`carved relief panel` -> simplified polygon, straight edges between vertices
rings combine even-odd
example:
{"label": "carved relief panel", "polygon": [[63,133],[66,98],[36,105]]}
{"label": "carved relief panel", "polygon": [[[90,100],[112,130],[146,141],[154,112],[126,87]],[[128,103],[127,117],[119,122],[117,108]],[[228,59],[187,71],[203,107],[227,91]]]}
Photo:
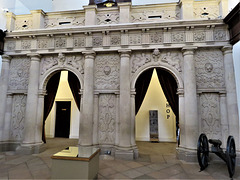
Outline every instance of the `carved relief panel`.
{"label": "carved relief panel", "polygon": [[11,60],[9,75],[9,89],[14,90],[26,90],[28,87],[29,73],[30,63],[30,59],[28,58],[24,58],[18,57],[20,58],[15,58]]}
{"label": "carved relief panel", "polygon": [[209,139],[213,138],[220,139],[222,139],[219,137],[222,137],[221,130],[220,110],[220,108],[219,95],[215,93],[204,93],[200,95],[200,102],[201,106],[200,108],[202,132],[206,134]]}
{"label": "carved relief panel", "polygon": [[65,56],[64,54],[60,53],[59,52],[58,56],[44,56],[41,60],[41,64],[40,71],[42,76],[45,72],[54,67],[60,66],[61,67],[71,67],[77,69],[79,72],[83,74],[84,72],[84,60],[83,56],[78,54],[68,55]]}
{"label": "carved relief panel", "polygon": [[50,17],[46,17],[45,20],[44,24],[45,28],[63,27],[70,26],[84,26],[85,22],[85,17],[83,16],[63,17],[65,18],[59,17],[54,17],[48,16]]}
{"label": "carved relief panel", "polygon": [[32,25],[33,23],[31,18],[25,18],[23,19],[17,19],[15,22],[15,30],[23,30],[32,29]]}
{"label": "carved relief panel", "polygon": [[180,9],[178,8],[161,8],[159,7],[158,9],[154,9],[142,12],[143,11],[137,12],[138,11],[132,13],[131,16],[131,22],[135,23],[136,22],[145,22],[143,21],[149,22],[153,21],[170,20],[179,20],[180,18]]}
{"label": "carved relief panel", "polygon": [[115,140],[115,135],[116,131],[115,127],[116,117],[116,99],[115,95],[109,94],[101,94],[99,97],[99,139],[99,143],[102,144],[114,144]]}
{"label": "carved relief panel", "polygon": [[118,24],[119,22],[119,13],[113,12],[109,12],[104,14],[102,13],[98,13],[97,16],[97,25],[108,24]]}
{"label": "carved relief panel", "polygon": [[120,58],[118,54],[114,55],[115,54],[107,55],[100,55],[100,54],[96,56],[95,63],[95,88],[99,90],[115,90],[119,89],[120,83],[119,74],[120,62]]}
{"label": "carved relief panel", "polygon": [[13,97],[13,101],[12,116],[11,127],[10,136],[12,140],[18,141],[22,140],[23,136],[24,126],[25,115],[26,103],[26,96],[24,95],[14,95]]}
{"label": "carved relief panel", "polygon": [[223,56],[221,51],[216,49],[215,50],[211,49],[204,49],[200,50],[197,50],[195,54],[196,77],[196,79],[198,88],[220,88],[225,86],[224,79],[224,71]]}
{"label": "carved relief panel", "polygon": [[216,5],[201,5],[203,6],[196,7],[193,9],[194,15],[195,18],[200,19],[198,18],[204,19],[202,18],[207,19],[215,19],[219,17],[219,7]]}
{"label": "carved relief panel", "polygon": [[146,64],[153,65],[157,66],[161,64],[162,65],[166,64],[171,66],[175,69],[180,72],[182,71],[182,59],[183,61],[182,53],[177,51],[160,51],[157,49],[156,49],[152,52],[145,52],[139,53],[137,52],[132,54],[131,58],[132,66],[132,73],[134,73],[141,67]]}

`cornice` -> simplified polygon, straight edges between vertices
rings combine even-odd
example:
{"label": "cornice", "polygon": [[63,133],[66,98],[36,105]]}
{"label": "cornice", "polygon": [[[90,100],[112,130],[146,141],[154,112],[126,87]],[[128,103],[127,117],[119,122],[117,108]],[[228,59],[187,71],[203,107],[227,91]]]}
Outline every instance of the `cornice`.
{"label": "cornice", "polygon": [[205,27],[211,25],[218,26],[226,26],[221,19],[218,19],[214,20],[193,20],[195,21],[189,20],[190,21],[183,20],[173,21],[157,22],[135,23],[118,24],[106,25],[83,26],[79,27],[59,28],[45,29],[40,29],[34,30],[36,29],[28,30],[23,30],[8,32],[6,38],[14,37],[19,36],[17,37],[29,36],[34,34],[36,36],[52,34],[54,35],[70,33],[74,34],[75,33],[95,32],[110,31],[121,31],[122,29],[127,30],[142,30],[143,28],[152,29],[167,28],[165,27],[172,28],[183,28],[191,26],[192,27]]}

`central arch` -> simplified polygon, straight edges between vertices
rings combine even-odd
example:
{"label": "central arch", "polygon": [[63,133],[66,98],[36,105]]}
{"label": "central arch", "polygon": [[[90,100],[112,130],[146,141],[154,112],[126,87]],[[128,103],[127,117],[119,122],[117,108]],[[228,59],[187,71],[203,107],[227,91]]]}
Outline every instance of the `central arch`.
{"label": "central arch", "polygon": [[[174,102],[178,104],[177,105],[177,110],[175,110],[176,118],[177,122],[176,124],[177,126],[179,122],[180,121],[178,120],[183,118],[179,117],[179,113],[181,108],[178,102],[179,98],[178,94],[179,92],[183,92],[183,83],[181,75],[181,73],[175,69],[170,66],[166,65],[162,66],[153,64],[154,65],[147,66],[145,65],[138,69],[133,75],[131,81],[131,86],[132,92],[135,96],[134,102],[133,100],[132,103],[132,121],[133,131],[134,131],[132,135],[136,138],[135,133],[136,129],[136,125],[135,123],[136,117],[135,117],[139,108],[140,108],[142,102],[139,104],[135,103],[137,100],[136,98],[139,98],[137,94],[138,93],[136,88],[137,82],[140,79],[144,79],[140,77],[142,76],[142,77],[146,76],[143,74],[151,74],[151,73],[155,67],[158,72],[158,78],[160,78],[162,79],[167,75],[172,78],[172,79],[175,83],[175,91],[173,92],[175,95],[175,99],[177,99],[177,103],[176,101]],[[149,85],[150,83],[150,79],[146,81],[146,78],[145,80],[148,84]],[[143,97],[141,97],[142,100],[140,101],[143,101],[144,95],[145,97],[146,92],[145,92]],[[161,77],[159,77],[162,71],[162,73],[163,73]],[[166,92],[167,87],[164,87]],[[168,101],[172,101],[170,100],[168,99]],[[144,90],[147,91],[147,89]]]}
{"label": "central arch", "polygon": [[[58,103],[55,98],[56,95],[60,84],[60,75],[61,71],[66,71],[68,72],[68,76],[67,82],[68,82],[71,94],[73,100],[69,100],[73,102],[75,101],[77,108],[80,112],[80,104],[81,100],[80,93],[82,85],[81,80],[82,82],[82,78],[80,73],[74,69],[57,67],[57,68],[52,69],[48,72],[47,72],[43,75],[42,80],[40,84],[40,88],[42,88],[42,92],[44,92],[44,96],[43,109],[42,123],[43,121],[42,130],[42,139],[46,144],[45,133],[45,122],[53,106],[54,102],[56,102],[56,104],[60,103],[58,99]],[[70,110],[72,114],[73,106],[71,109],[71,102],[70,105]],[[49,98],[50,97],[48,95],[53,96]],[[80,120],[78,116],[78,121]],[[67,100],[62,100],[65,101]]]}

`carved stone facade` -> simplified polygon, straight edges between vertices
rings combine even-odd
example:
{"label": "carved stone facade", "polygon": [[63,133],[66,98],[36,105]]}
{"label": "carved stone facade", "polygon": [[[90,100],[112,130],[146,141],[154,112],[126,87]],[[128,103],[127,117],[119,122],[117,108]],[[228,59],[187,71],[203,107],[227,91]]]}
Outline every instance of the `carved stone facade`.
{"label": "carved stone facade", "polygon": [[[41,144],[41,138],[43,117],[44,95],[46,95],[46,85],[51,77],[57,71],[67,70],[73,72],[80,82],[81,86],[80,94],[81,98],[79,137],[79,146],[102,146],[113,150],[115,156],[137,158],[137,148],[135,140],[135,97],[136,89],[135,84],[141,74],[145,71],[152,68],[162,68],[171,74],[177,82],[177,92],[179,100],[179,115],[181,131],[181,140],[179,151],[184,152],[181,157],[188,157],[189,150],[196,156],[195,150],[198,136],[201,132],[205,132],[210,138],[220,139],[227,136],[231,132],[234,136],[237,148],[239,151],[239,124],[237,108],[235,84],[231,50],[227,28],[220,16],[225,16],[226,8],[216,1],[209,3],[191,0],[185,1],[180,2],[154,5],[131,6],[131,3],[118,3],[119,7],[103,8],[98,8],[94,6],[87,6],[82,10],[63,12],[45,13],[41,10],[31,11],[31,15],[16,16],[8,13],[8,32],[6,36],[2,66],[2,77],[0,81],[0,134],[5,121],[11,122],[9,143],[19,141],[24,147],[35,148]],[[13,112],[8,118],[8,112]],[[2,140],[0,136],[0,147]]]}
{"label": "carved stone facade", "polygon": [[183,60],[182,53],[179,51],[173,51],[171,50],[167,51],[165,50],[161,51],[158,49],[156,49],[152,51],[154,52],[143,51],[142,53],[133,53],[132,58],[131,56],[132,68],[132,73],[135,73],[138,69],[146,64],[150,65],[154,65],[154,66],[158,65],[162,65],[167,64],[178,71],[179,72],[181,72],[182,60]]}
{"label": "carved stone facade", "polygon": [[209,139],[219,139],[223,141],[227,141],[224,139],[222,139],[222,133],[221,135],[222,130],[221,127],[220,110],[220,106],[219,95],[216,93],[204,93],[200,95],[201,112],[200,110],[201,118],[201,126],[202,132],[206,134]]}
{"label": "carved stone facade", "polygon": [[107,94],[101,94],[99,98],[99,143],[104,145],[106,144],[110,145],[114,145],[115,139],[116,127],[115,129],[116,117],[116,100],[115,95]]}
{"label": "carved stone facade", "polygon": [[12,116],[11,123],[11,130],[10,132],[11,140],[16,141],[20,141],[23,139],[24,123],[25,118],[26,102],[26,95],[14,95],[13,98]]}
{"label": "carved stone facade", "polygon": [[223,55],[221,51],[217,49],[210,49],[212,50],[206,49],[200,49],[196,52],[195,56],[196,68],[196,75],[197,87],[200,88],[222,88],[225,86],[224,79],[224,72]]}
{"label": "carved stone facade", "polygon": [[45,72],[55,67],[71,67],[75,69],[81,73],[83,74],[84,72],[84,64],[83,55],[79,54],[66,55],[61,53],[59,53],[57,57],[57,55],[53,56],[44,56],[41,61],[41,67],[40,69],[41,75],[44,75]]}
{"label": "carved stone facade", "polygon": [[120,76],[119,72],[120,58],[118,54],[114,55],[112,54],[108,54],[110,55],[98,55],[95,60],[95,88],[98,90],[119,90],[120,87],[119,74]]}
{"label": "carved stone facade", "polygon": [[8,85],[9,89],[14,90],[27,90],[28,86],[29,76],[29,72],[30,62],[29,58],[18,57],[11,60],[10,70],[9,77],[9,83]]}

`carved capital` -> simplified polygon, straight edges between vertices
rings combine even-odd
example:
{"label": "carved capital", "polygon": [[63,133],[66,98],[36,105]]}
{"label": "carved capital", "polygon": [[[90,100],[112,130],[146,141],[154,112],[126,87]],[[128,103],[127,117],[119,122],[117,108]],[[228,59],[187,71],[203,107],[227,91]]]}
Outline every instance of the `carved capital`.
{"label": "carved capital", "polygon": [[117,51],[120,53],[120,56],[121,58],[125,57],[130,58],[131,53],[132,51],[128,49],[121,49]]}
{"label": "carved capital", "polygon": [[41,59],[41,55],[37,53],[31,53],[26,55],[31,58],[31,61],[40,61]]}
{"label": "carved capital", "polygon": [[83,51],[82,54],[84,55],[85,59],[94,59],[96,55],[95,51],[89,50],[91,51]]}
{"label": "carved capital", "polygon": [[2,62],[10,63],[10,62],[12,58],[11,56],[7,55],[2,55]]}
{"label": "carved capital", "polygon": [[191,46],[187,47],[184,47],[182,48],[183,56],[189,55],[193,55],[195,50],[197,49],[197,47]]}
{"label": "carved capital", "polygon": [[224,55],[228,54],[232,54],[232,46],[230,45],[226,45],[228,46],[225,46],[221,49]]}

